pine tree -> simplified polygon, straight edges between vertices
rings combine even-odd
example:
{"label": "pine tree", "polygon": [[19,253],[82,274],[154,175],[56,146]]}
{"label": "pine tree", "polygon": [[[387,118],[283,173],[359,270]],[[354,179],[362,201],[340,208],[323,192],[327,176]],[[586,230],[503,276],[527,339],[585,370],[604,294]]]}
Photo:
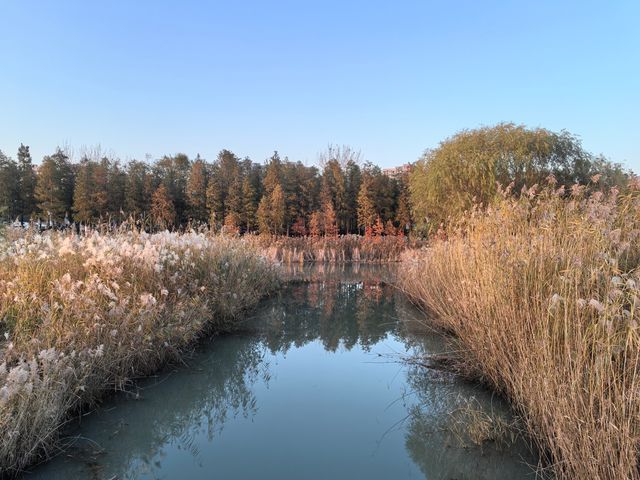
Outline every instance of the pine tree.
{"label": "pine tree", "polygon": [[150,202],[152,193],[154,190],[152,184],[152,178],[149,172],[149,168],[147,164],[143,162],[133,160],[129,162],[126,168],[125,195],[125,208],[127,212],[137,217],[150,211]]}
{"label": "pine tree", "polygon": [[207,199],[208,174],[205,162],[198,156],[192,165],[187,184],[187,189],[186,194],[189,216],[194,220],[198,222],[205,222],[208,220]]}
{"label": "pine tree", "polygon": [[271,194],[277,185],[282,186],[282,162],[277,151],[276,151],[269,160],[266,169],[264,181],[264,188],[266,193]]}
{"label": "pine tree", "polygon": [[276,185],[269,198],[269,202],[271,222],[271,231],[275,234],[282,234],[284,230],[285,222],[286,209],[284,193],[282,188],[280,185]]}
{"label": "pine tree", "polygon": [[23,220],[28,218],[35,213],[36,209],[35,190],[37,178],[32,161],[31,155],[29,151],[29,146],[21,144],[18,150],[17,156],[18,162],[18,179],[20,202],[20,214],[23,218]]}
{"label": "pine tree", "polygon": [[246,227],[248,231],[253,231],[257,226],[256,211],[257,213],[256,192],[249,177],[245,176],[242,187],[243,209],[242,221]]}
{"label": "pine tree", "polygon": [[224,188],[224,183],[220,171],[219,165],[214,165],[209,180],[206,193],[206,204],[210,214],[212,225],[223,221],[225,216],[225,202],[226,192]]}
{"label": "pine tree", "polygon": [[240,234],[240,219],[236,213],[231,212],[225,217],[224,226],[224,233],[233,234]]}
{"label": "pine tree", "polygon": [[325,236],[331,237],[335,237],[339,234],[339,229],[337,223],[336,215],[335,211],[331,202],[325,203],[323,211],[323,228]]}
{"label": "pine tree", "polygon": [[347,221],[346,226],[346,233],[357,233],[358,229],[358,195],[361,187],[362,177],[360,166],[354,160],[349,160],[345,168],[346,190]]}
{"label": "pine tree", "polygon": [[381,236],[383,235],[385,230],[384,225],[384,224],[381,217],[377,216],[375,223],[373,226],[373,235],[376,236]]}
{"label": "pine tree", "polygon": [[56,221],[62,221],[72,208],[73,200],[74,176],[72,167],[67,156],[59,147],[54,155],[44,157],[38,172],[35,195],[37,202],[38,208],[42,214]]}
{"label": "pine tree", "polygon": [[323,171],[322,182],[321,201],[323,205],[332,204],[336,217],[339,230],[346,231],[347,225],[348,210],[347,210],[346,187],[344,173],[337,159],[331,159],[326,164]]}
{"label": "pine tree", "polygon": [[314,211],[311,215],[309,223],[309,233],[311,237],[317,237],[321,236],[323,232],[322,228],[324,221],[322,213],[318,211]]}
{"label": "pine tree", "polygon": [[242,219],[244,210],[243,185],[243,177],[239,172],[231,184],[228,192],[227,203],[227,210],[226,215],[234,214],[232,215],[237,221],[238,227],[242,223]]}
{"label": "pine tree", "polygon": [[96,163],[84,157],[78,167],[75,180],[73,209],[74,213],[74,220],[89,224],[93,223],[98,215],[94,201],[95,182],[94,184]]}
{"label": "pine tree", "polygon": [[174,226],[176,219],[176,212],[173,200],[170,196],[165,185],[161,183],[153,195],[151,203],[151,215],[156,226],[161,229],[167,229]]}
{"label": "pine tree", "polygon": [[6,219],[13,220],[20,214],[20,193],[18,188],[19,176],[19,172],[17,163],[5,155],[0,150],[0,216],[4,216]]}
{"label": "pine tree", "polygon": [[107,212],[114,218],[119,218],[123,221],[122,215],[125,209],[126,174],[126,173],[120,165],[120,161],[116,160],[111,163],[108,173],[108,192],[109,202]]}
{"label": "pine tree", "polygon": [[93,171],[92,196],[92,207],[95,211],[97,217],[104,220],[107,218],[109,210],[109,205],[111,200],[109,196],[109,171],[111,167],[110,161],[107,157],[103,157],[100,162],[94,163]]}
{"label": "pine tree", "polygon": [[265,234],[271,234],[271,223],[270,206],[270,202],[268,197],[266,194],[261,197],[257,211],[257,220],[260,233]]}
{"label": "pine tree", "polygon": [[357,199],[357,213],[358,225],[366,234],[367,228],[374,226],[377,215],[373,198],[372,183],[371,175],[366,171],[364,172]]}

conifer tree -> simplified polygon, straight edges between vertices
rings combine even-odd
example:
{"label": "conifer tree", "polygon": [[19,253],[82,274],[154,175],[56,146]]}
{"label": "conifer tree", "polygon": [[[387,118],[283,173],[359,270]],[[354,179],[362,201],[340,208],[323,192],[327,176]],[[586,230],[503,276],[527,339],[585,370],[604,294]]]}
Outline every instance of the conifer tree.
{"label": "conifer tree", "polygon": [[373,235],[376,236],[382,236],[384,233],[385,229],[384,224],[381,217],[377,216],[376,220],[373,226]]}
{"label": "conifer tree", "polygon": [[134,160],[129,162],[126,168],[125,197],[125,208],[128,213],[137,217],[149,212],[150,208],[150,202],[152,194],[155,189],[153,187],[153,180],[150,174],[148,164]]}
{"label": "conifer tree", "polygon": [[5,155],[0,150],[0,214],[7,219],[13,220],[20,214],[20,196],[18,188],[19,176],[18,166],[15,161]]}
{"label": "conifer tree", "polygon": [[337,222],[336,214],[332,204],[330,201],[325,203],[323,210],[323,229],[325,236],[332,237],[336,237],[339,233],[339,228]]}
{"label": "conifer tree", "polygon": [[37,178],[32,161],[31,155],[29,151],[29,146],[21,144],[18,150],[17,156],[18,164],[18,179],[20,202],[20,214],[24,220],[29,218],[36,210],[35,190]]}
{"label": "conifer tree", "polygon": [[233,234],[240,234],[240,219],[236,213],[230,211],[225,218],[224,225],[224,233]]}
{"label": "conifer tree", "polygon": [[58,148],[55,154],[44,157],[41,165],[38,170],[38,174],[35,195],[37,202],[38,208],[45,217],[49,217],[55,221],[62,221],[72,208],[73,200],[74,176],[73,170],[67,155],[59,148]]}
{"label": "conifer tree", "polygon": [[316,211],[311,214],[309,224],[309,235],[312,237],[317,237],[321,236],[323,232],[322,228],[324,221],[322,217],[322,212]]}
{"label": "conifer tree", "polygon": [[258,224],[256,216],[257,212],[256,197],[256,193],[249,176],[244,177],[242,187],[243,209],[242,221],[246,227],[247,231],[254,231]]}
{"label": "conifer tree", "polygon": [[73,209],[74,213],[74,220],[89,224],[95,222],[97,215],[98,217],[94,195],[95,187],[95,173],[96,163],[84,157],[78,166],[75,181]]}
{"label": "conifer tree", "polygon": [[257,220],[260,233],[265,234],[271,234],[271,223],[270,206],[270,202],[268,197],[266,194],[261,197],[257,211]]}
{"label": "conifer tree", "polygon": [[163,229],[167,229],[174,226],[176,219],[176,212],[174,203],[167,190],[166,186],[162,183],[153,194],[151,204],[151,215],[156,227]]}
{"label": "conifer tree", "polygon": [[363,175],[357,199],[357,216],[359,228],[365,231],[374,225],[377,216],[373,196],[372,179],[369,172],[365,171]]}
{"label": "conifer tree", "polygon": [[189,217],[198,222],[206,222],[209,218],[207,207],[207,194],[208,178],[207,167],[204,161],[198,156],[191,166],[191,168],[187,184],[187,189],[186,193]]}
{"label": "conifer tree", "polygon": [[279,235],[283,233],[285,224],[286,207],[284,193],[282,188],[278,183],[273,190],[269,198],[271,229],[272,233]]}

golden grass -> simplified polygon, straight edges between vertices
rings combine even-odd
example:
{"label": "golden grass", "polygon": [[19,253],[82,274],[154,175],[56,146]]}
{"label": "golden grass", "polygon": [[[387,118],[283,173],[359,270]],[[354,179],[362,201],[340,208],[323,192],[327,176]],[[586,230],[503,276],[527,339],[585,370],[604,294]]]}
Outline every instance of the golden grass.
{"label": "golden grass", "polygon": [[15,474],[38,458],[54,452],[59,428],[73,412],[99,398],[106,390],[123,388],[131,379],[154,371],[163,363],[177,357],[182,350],[206,332],[231,328],[239,311],[253,305],[278,284],[277,273],[272,264],[254,250],[233,240],[192,233],[182,235],[165,233],[151,235],[130,233],[84,237],[56,234],[30,236],[6,245],[0,255],[0,335],[4,334],[0,351],[0,473]]}
{"label": "golden grass", "polygon": [[342,263],[346,262],[361,263],[377,263],[396,262],[400,260],[401,255],[406,249],[416,245],[416,241],[411,241],[405,236],[383,236],[367,237],[356,235],[345,235],[334,237],[297,237],[254,235],[246,235],[241,238],[243,242],[253,245],[262,250],[268,258],[286,264],[313,262],[326,263]]}
{"label": "golden grass", "polygon": [[504,197],[484,213],[474,212],[467,217],[465,224],[445,239],[435,240],[428,250],[406,253],[399,278],[406,292],[426,307],[432,322],[455,335],[463,347],[466,369],[475,371],[505,395],[521,413],[558,479],[640,479],[638,463],[640,432],[640,332],[638,324],[640,301],[640,192],[633,186],[622,196],[616,191],[587,195],[582,187],[575,187],[568,197],[550,187],[540,193],[530,190],[517,199]]}

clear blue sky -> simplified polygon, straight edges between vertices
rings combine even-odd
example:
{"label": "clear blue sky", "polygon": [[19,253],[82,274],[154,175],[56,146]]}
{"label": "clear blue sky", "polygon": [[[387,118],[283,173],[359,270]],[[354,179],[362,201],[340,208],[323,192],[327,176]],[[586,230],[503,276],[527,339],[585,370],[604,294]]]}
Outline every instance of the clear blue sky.
{"label": "clear blue sky", "polygon": [[540,1],[531,2],[391,1],[204,2],[188,1],[0,1],[0,149],[13,157],[20,142],[30,145],[36,160],[63,144],[76,148],[99,144],[124,159],[183,152],[212,159],[222,147],[261,162],[275,149],[292,159],[313,162],[328,143],[347,144],[362,151],[364,157],[384,167],[415,160],[426,149],[459,130],[506,120],[579,134],[586,148],[640,170],[640,2]]}

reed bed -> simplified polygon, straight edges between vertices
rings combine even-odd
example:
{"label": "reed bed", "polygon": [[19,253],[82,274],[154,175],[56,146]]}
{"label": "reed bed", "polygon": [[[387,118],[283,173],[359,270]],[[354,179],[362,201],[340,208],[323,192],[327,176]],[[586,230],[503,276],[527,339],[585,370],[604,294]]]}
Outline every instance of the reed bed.
{"label": "reed bed", "polygon": [[640,300],[640,193],[636,181],[623,195],[617,191],[588,193],[584,187],[575,186],[570,193],[551,185],[538,193],[534,188],[515,199],[506,195],[484,213],[477,211],[468,215],[463,224],[446,238],[435,240],[427,250],[407,253],[398,279],[406,292],[426,307],[429,322],[453,334],[461,344],[463,368],[483,378],[509,399],[522,415],[546,458],[550,474],[562,479],[640,479],[638,462],[640,434],[640,331],[638,327]]}
{"label": "reed bed", "polygon": [[346,235],[331,237],[296,237],[253,235],[246,235],[241,239],[246,243],[256,246],[271,260],[286,264],[300,264],[309,262],[328,263],[343,263],[347,262],[360,263],[377,263],[398,262],[403,252],[408,248],[416,247],[417,243],[404,236],[383,236],[367,237],[356,235]]}
{"label": "reed bed", "polygon": [[194,233],[179,234],[161,233],[150,235],[130,232],[110,235],[93,234],[85,237],[61,234],[31,235],[5,245],[0,258],[0,394],[0,475],[14,475],[38,459],[56,452],[59,429],[72,414],[93,403],[107,390],[122,389],[134,378],[152,372],[164,363],[175,358],[202,334],[232,328],[239,313],[254,304],[278,284],[278,274],[273,264],[252,248],[234,240]]}

